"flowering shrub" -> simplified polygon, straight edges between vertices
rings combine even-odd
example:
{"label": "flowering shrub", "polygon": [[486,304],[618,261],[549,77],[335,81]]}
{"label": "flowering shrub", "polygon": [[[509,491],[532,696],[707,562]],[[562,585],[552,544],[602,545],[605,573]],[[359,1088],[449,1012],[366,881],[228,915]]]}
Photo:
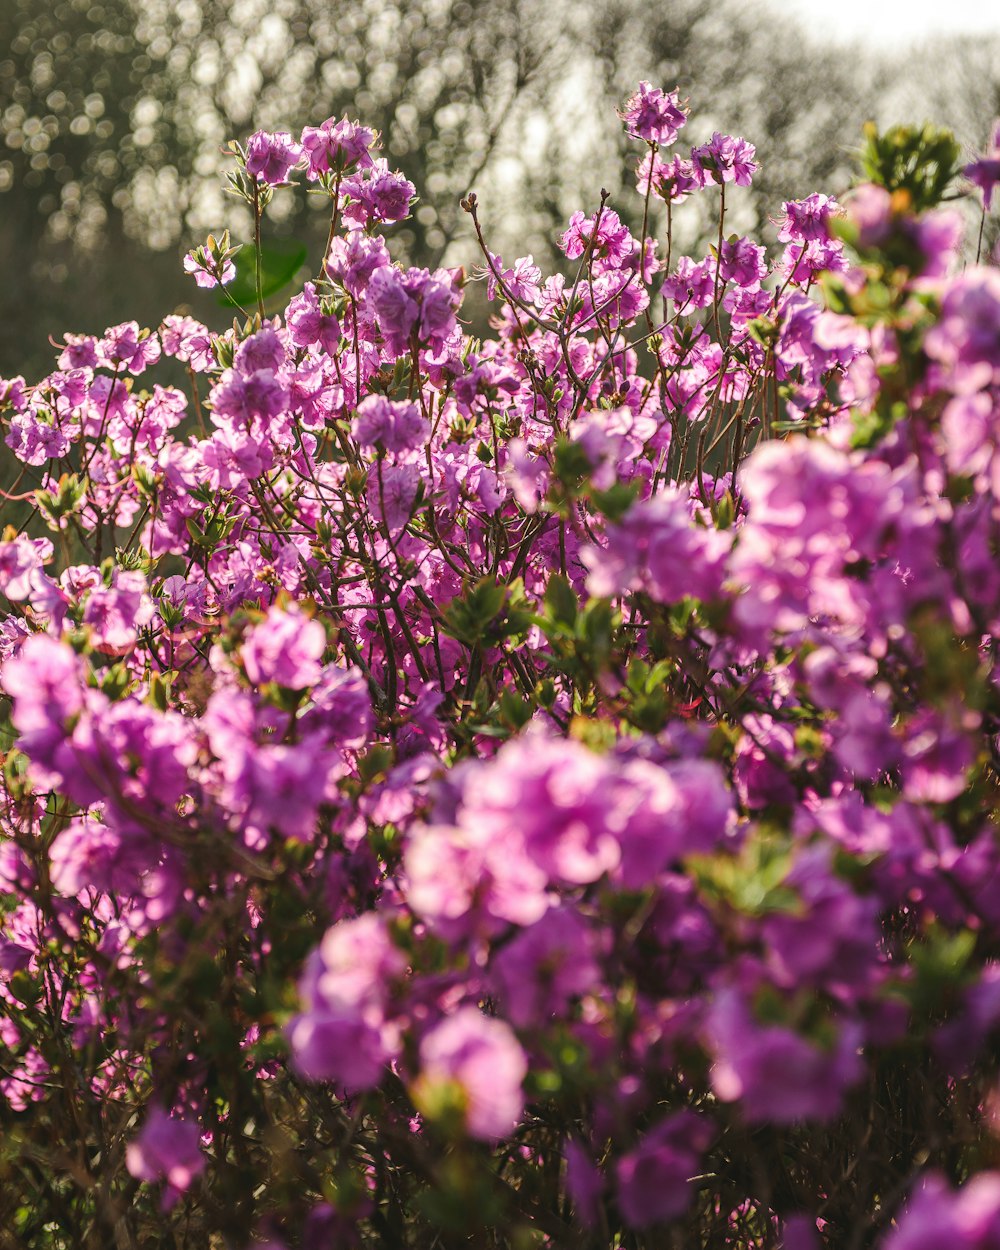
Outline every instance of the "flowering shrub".
{"label": "flowering shrub", "polygon": [[[253,293],[225,334],[180,315],[66,338],[55,371],[38,383],[0,382],[7,444],[24,468],[6,496],[31,503],[27,521],[0,541],[0,680],[8,709],[0,854],[0,1074],[5,1232],[16,1246],[733,1246],[1000,1246],[996,1131],[1000,994],[997,635],[1000,630],[1000,279],[991,268],[957,268],[962,219],[940,205],[958,172],[953,141],[931,129],[867,136],[865,183],[844,210],[822,194],[783,207],[777,255],[725,231],[726,202],[754,177],[754,148],[728,135],[671,156],[686,117],[679,97],[642,84],[621,115],[638,143],[639,234],[605,202],[573,216],[561,241],[570,277],[491,254],[472,193],[464,203],[482,247],[495,336],[471,339],[461,321],[465,273],[396,268],[380,233],[406,216],[415,189],[379,159],[373,131],[347,120],[236,144],[231,188],[255,213],[251,245],[213,236],[185,261],[198,285]],[[321,272],[270,316],[262,226],[270,200],[300,169],[332,208]],[[671,211],[692,194],[718,199],[719,239],[703,258],[672,254]],[[988,201],[993,157],[969,168]],[[150,379],[170,360],[188,391]]]}

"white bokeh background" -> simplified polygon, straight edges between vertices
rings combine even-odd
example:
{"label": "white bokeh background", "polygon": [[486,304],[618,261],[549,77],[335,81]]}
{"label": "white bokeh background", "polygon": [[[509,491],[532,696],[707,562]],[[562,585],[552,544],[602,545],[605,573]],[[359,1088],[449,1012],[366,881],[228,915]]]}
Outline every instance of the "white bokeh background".
{"label": "white bokeh background", "polygon": [[857,42],[889,51],[895,46],[924,42],[936,36],[971,34],[1000,34],[1000,0],[777,0],[773,7],[801,20],[815,37],[832,39],[840,43]]}

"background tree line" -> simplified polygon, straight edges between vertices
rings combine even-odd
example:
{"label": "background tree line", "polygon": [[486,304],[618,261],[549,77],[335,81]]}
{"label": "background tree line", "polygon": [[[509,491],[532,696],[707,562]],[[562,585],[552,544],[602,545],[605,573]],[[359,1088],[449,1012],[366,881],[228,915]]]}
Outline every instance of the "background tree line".
{"label": "background tree line", "polygon": [[[293,130],[345,111],[384,132],[388,159],[414,182],[421,198],[413,218],[390,234],[394,255],[418,265],[475,264],[478,252],[458,199],[475,185],[492,246],[550,264],[562,222],[579,206],[593,207],[602,184],[626,220],[641,212],[612,112],[640,77],[681,89],[691,100],[690,142],[702,141],[716,128],[742,134],[757,145],[761,174],[729,219],[732,228],[760,232],[785,198],[845,186],[864,119],[928,118],[955,127],[966,144],[979,144],[1000,104],[1000,40],[959,39],[894,60],[822,45],[775,9],[728,0],[608,0],[600,5],[558,0],[338,0],[64,0],[4,0],[0,13],[0,374],[38,374],[52,358],[47,338],[67,330],[96,331],[128,317],[155,323],[169,307],[185,307],[220,325],[226,315],[180,271],[179,255],[214,229],[240,221],[239,206],[222,193],[223,143],[260,128]],[[301,191],[278,195],[269,213],[271,231],[307,242],[316,261],[325,234],[318,217],[326,205]],[[694,213],[677,221],[682,246],[697,247],[705,224]]]}

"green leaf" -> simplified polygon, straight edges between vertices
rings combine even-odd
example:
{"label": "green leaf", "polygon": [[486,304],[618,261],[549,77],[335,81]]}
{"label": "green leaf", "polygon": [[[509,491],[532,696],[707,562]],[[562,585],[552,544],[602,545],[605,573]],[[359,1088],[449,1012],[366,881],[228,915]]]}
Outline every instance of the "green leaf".
{"label": "green leaf", "polygon": [[443,613],[443,627],[446,633],[459,640],[471,645],[485,638],[488,628],[503,609],[510,589],[507,585],[487,576],[475,584],[464,596],[453,599]]}
{"label": "green leaf", "polygon": [[634,483],[618,481],[605,490],[591,489],[590,498],[601,515],[613,522],[619,521],[637,500],[639,492],[637,487]]}
{"label": "green leaf", "polygon": [[572,627],[575,623],[578,611],[577,597],[568,580],[558,573],[553,573],[550,577],[544,595],[545,603],[552,621]]}
{"label": "green leaf", "polygon": [[864,128],[865,138],[861,153],[861,165],[868,181],[883,187],[891,193],[904,193],[913,209],[918,213],[932,208],[941,202],[951,182],[960,171],[960,146],[951,131],[929,125],[919,127],[896,125],[880,135],[874,123],[870,122]]}
{"label": "green leaf", "polygon": [[[307,247],[296,240],[279,240],[267,242],[261,249],[261,295],[265,302],[290,284],[307,259]],[[257,296],[254,248],[246,247],[233,259],[237,275],[226,287],[227,294],[219,293],[218,302],[222,305],[229,305],[231,299],[246,308],[256,303]]]}

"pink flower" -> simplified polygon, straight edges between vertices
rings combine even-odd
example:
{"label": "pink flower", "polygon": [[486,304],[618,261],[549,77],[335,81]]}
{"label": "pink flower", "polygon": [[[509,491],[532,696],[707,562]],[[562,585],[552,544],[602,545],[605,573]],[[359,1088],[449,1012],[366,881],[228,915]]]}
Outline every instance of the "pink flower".
{"label": "pink flower", "polygon": [[657,152],[649,150],[636,167],[637,187],[641,195],[645,196],[651,190],[653,194],[665,201],[679,203],[686,199],[690,193],[704,185],[700,170],[696,171],[691,161],[675,156],[668,162],[664,162]]}
{"label": "pink flower", "polygon": [[318,127],[306,127],[301,134],[301,148],[308,162],[306,176],[311,181],[315,181],[326,172],[342,172],[356,165],[371,166],[373,162],[369,149],[375,144],[375,131],[345,118],[338,122],[330,117]]}
{"label": "pink flower", "polygon": [[743,139],[715,132],[708,144],[692,149],[691,158],[695,170],[700,172],[705,185],[731,182],[741,186],[750,186],[754,173],[760,168],[755,159],[755,147]]}
{"label": "pink flower", "polygon": [[190,317],[172,314],[165,317],[160,329],[160,337],[164,353],[190,365],[195,372],[205,372],[215,364],[215,360],[211,345],[213,337],[207,327]]}
{"label": "pink flower", "polygon": [[164,1199],[164,1206],[172,1205],[179,1195],[187,1191],[195,1179],[205,1169],[206,1160],[200,1148],[200,1129],[197,1124],[173,1117],[157,1106],[149,1114],[137,1138],[126,1146],[126,1168],[135,1179],[151,1183],[166,1179],[168,1186]]}
{"label": "pink flower", "polygon": [[630,136],[664,146],[673,143],[687,119],[687,114],[680,102],[677,91],[665,93],[660,88],[653,88],[648,81],[641,81],[636,91],[619,114],[623,121]]}
{"label": "pink flower", "polygon": [[785,201],[783,205],[784,215],[778,235],[779,241],[788,242],[792,241],[803,242],[825,240],[829,238],[829,219],[840,211],[836,200],[826,195],[815,193],[800,201]]}
{"label": "pink flower", "polygon": [[51,542],[46,539],[30,539],[24,535],[19,535],[11,541],[0,542],[0,590],[11,602],[20,602],[30,598],[37,577],[41,572],[43,564],[52,558],[53,550]]}
{"label": "pink flower", "polygon": [[621,268],[624,262],[639,250],[638,243],[614,211],[605,207],[600,213],[590,217],[579,211],[571,216],[568,228],[561,238],[561,247],[568,259],[575,259],[586,256],[593,262],[597,273]]}
{"label": "pink flower", "polygon": [[697,1173],[701,1154],[711,1139],[711,1130],[706,1122],[691,1112],[682,1112],[663,1121],[647,1134],[637,1147],[620,1158],[615,1168],[619,1203],[626,1222],[633,1228],[643,1228],[673,1219],[684,1213],[692,1200],[693,1192],[690,1180]]}
{"label": "pink flower", "polygon": [[140,331],[137,322],[131,321],[108,329],[98,345],[98,352],[101,362],[113,367],[124,366],[131,374],[138,375],[160,358],[161,351],[159,340],[146,330]]}
{"label": "pink flower", "polygon": [[342,193],[346,199],[343,214],[344,220],[354,227],[367,229],[376,224],[397,222],[406,218],[416,189],[399,171],[390,171],[385,159],[378,159],[369,167],[358,172],[342,184]]}
{"label": "pink flower", "polygon": [[790,1124],[803,1119],[831,1120],[841,1111],[845,1090],[858,1082],[865,1070],[858,1050],[862,1035],[858,1023],[846,1020],[824,1047],[779,1024],[759,1024],[740,991],[729,987],[717,993],[708,1017],[708,1032],[715,1059],[710,1078],[716,1097],[725,1102],[739,1102],[741,1114],[748,1123]]}
{"label": "pink flower", "polygon": [[220,285],[224,285],[232,281],[236,275],[235,265],[231,259],[227,259],[220,264],[213,263],[209,258],[199,258],[193,250],[184,257],[183,264],[185,272],[193,275],[196,283],[199,287],[210,289]]}
{"label": "pink flower", "polygon": [[341,335],[341,327],[335,314],[324,311],[324,305],[317,296],[314,283],[306,282],[301,293],[292,298],[286,310],[286,321],[290,338],[296,347],[320,346],[325,353],[331,355],[336,352]]}
{"label": "pink flower", "polygon": [[386,451],[397,453],[417,448],[423,445],[430,432],[430,427],[416,404],[389,400],[380,395],[368,395],[360,405],[352,429],[353,435],[360,445],[366,447],[383,446]]}
{"label": "pink flower", "polygon": [[1000,118],[993,125],[990,141],[984,154],[964,167],[963,174],[978,187],[983,196],[985,211],[989,211],[994,190],[1000,182]]}
{"label": "pink flower", "polygon": [[385,1066],[399,1054],[399,1030],[388,1017],[390,995],[394,982],[404,974],[407,962],[393,944],[383,921],[370,912],[357,918],[344,921],[328,930],[318,950],[310,958],[299,987],[305,1010],[290,1023],[289,1036],[296,1067],[310,1080],[330,1080],[352,1091],[375,1087],[381,1079]]}
{"label": "pink flower", "polygon": [[959,1191],[951,1190],[942,1176],[932,1173],[924,1177],[885,1242],[885,1250],[938,1250],[945,1246],[958,1250],[996,1250],[1000,1245],[1000,1172],[984,1171],[974,1177]]}
{"label": "pink flower", "polygon": [[261,181],[273,186],[281,185],[287,181],[289,171],[298,163],[302,156],[302,149],[288,132],[275,132],[257,131],[248,138],[246,149],[246,171]]}
{"label": "pink flower", "polygon": [[600,980],[600,971],[593,957],[594,937],[579,914],[570,908],[552,908],[533,925],[523,930],[509,943],[501,948],[494,962],[494,971],[505,1007],[512,1020],[520,1027],[543,1027],[552,1017],[561,1015],[572,997],[586,993]]}
{"label": "pink flower", "polygon": [[412,269],[402,272],[395,268],[380,268],[372,276],[369,287],[369,296],[385,341],[387,351],[394,357],[406,354],[413,344],[433,352],[439,352],[456,330],[456,314],[460,301],[460,293],[450,273],[440,269],[432,273],[423,269]]}
{"label": "pink flower", "polygon": [[311,1081],[330,1081],[350,1093],[374,1088],[382,1078],[387,1065],[395,1056],[395,1051],[386,1046],[382,1031],[355,1012],[336,1008],[323,1009],[296,1017],[290,1022],[288,1035],[296,1069]]}
{"label": "pink flower", "polygon": [[275,606],[270,609],[265,620],[249,630],[241,652],[248,679],[256,685],[272,682],[291,689],[304,689],[318,683],[322,671],[320,662],[326,646],[326,633],[320,621],[308,619],[295,605],[286,610]]}
{"label": "pink flower", "polygon": [[486,1140],[504,1137],[515,1128],[522,1114],[524,1103],[522,1083],[528,1071],[527,1059],[510,1026],[499,1020],[486,1016],[475,1006],[465,1006],[426,1035],[420,1045],[421,1079],[426,1087],[442,1082],[454,1082],[461,1088],[465,1109],[465,1126],[471,1136]]}
{"label": "pink flower", "polygon": [[331,280],[340,284],[350,294],[357,297],[365,292],[374,273],[391,265],[390,256],[383,240],[379,236],[369,237],[361,231],[350,230],[345,238],[337,237],[332,241],[325,265],[326,272]]}

